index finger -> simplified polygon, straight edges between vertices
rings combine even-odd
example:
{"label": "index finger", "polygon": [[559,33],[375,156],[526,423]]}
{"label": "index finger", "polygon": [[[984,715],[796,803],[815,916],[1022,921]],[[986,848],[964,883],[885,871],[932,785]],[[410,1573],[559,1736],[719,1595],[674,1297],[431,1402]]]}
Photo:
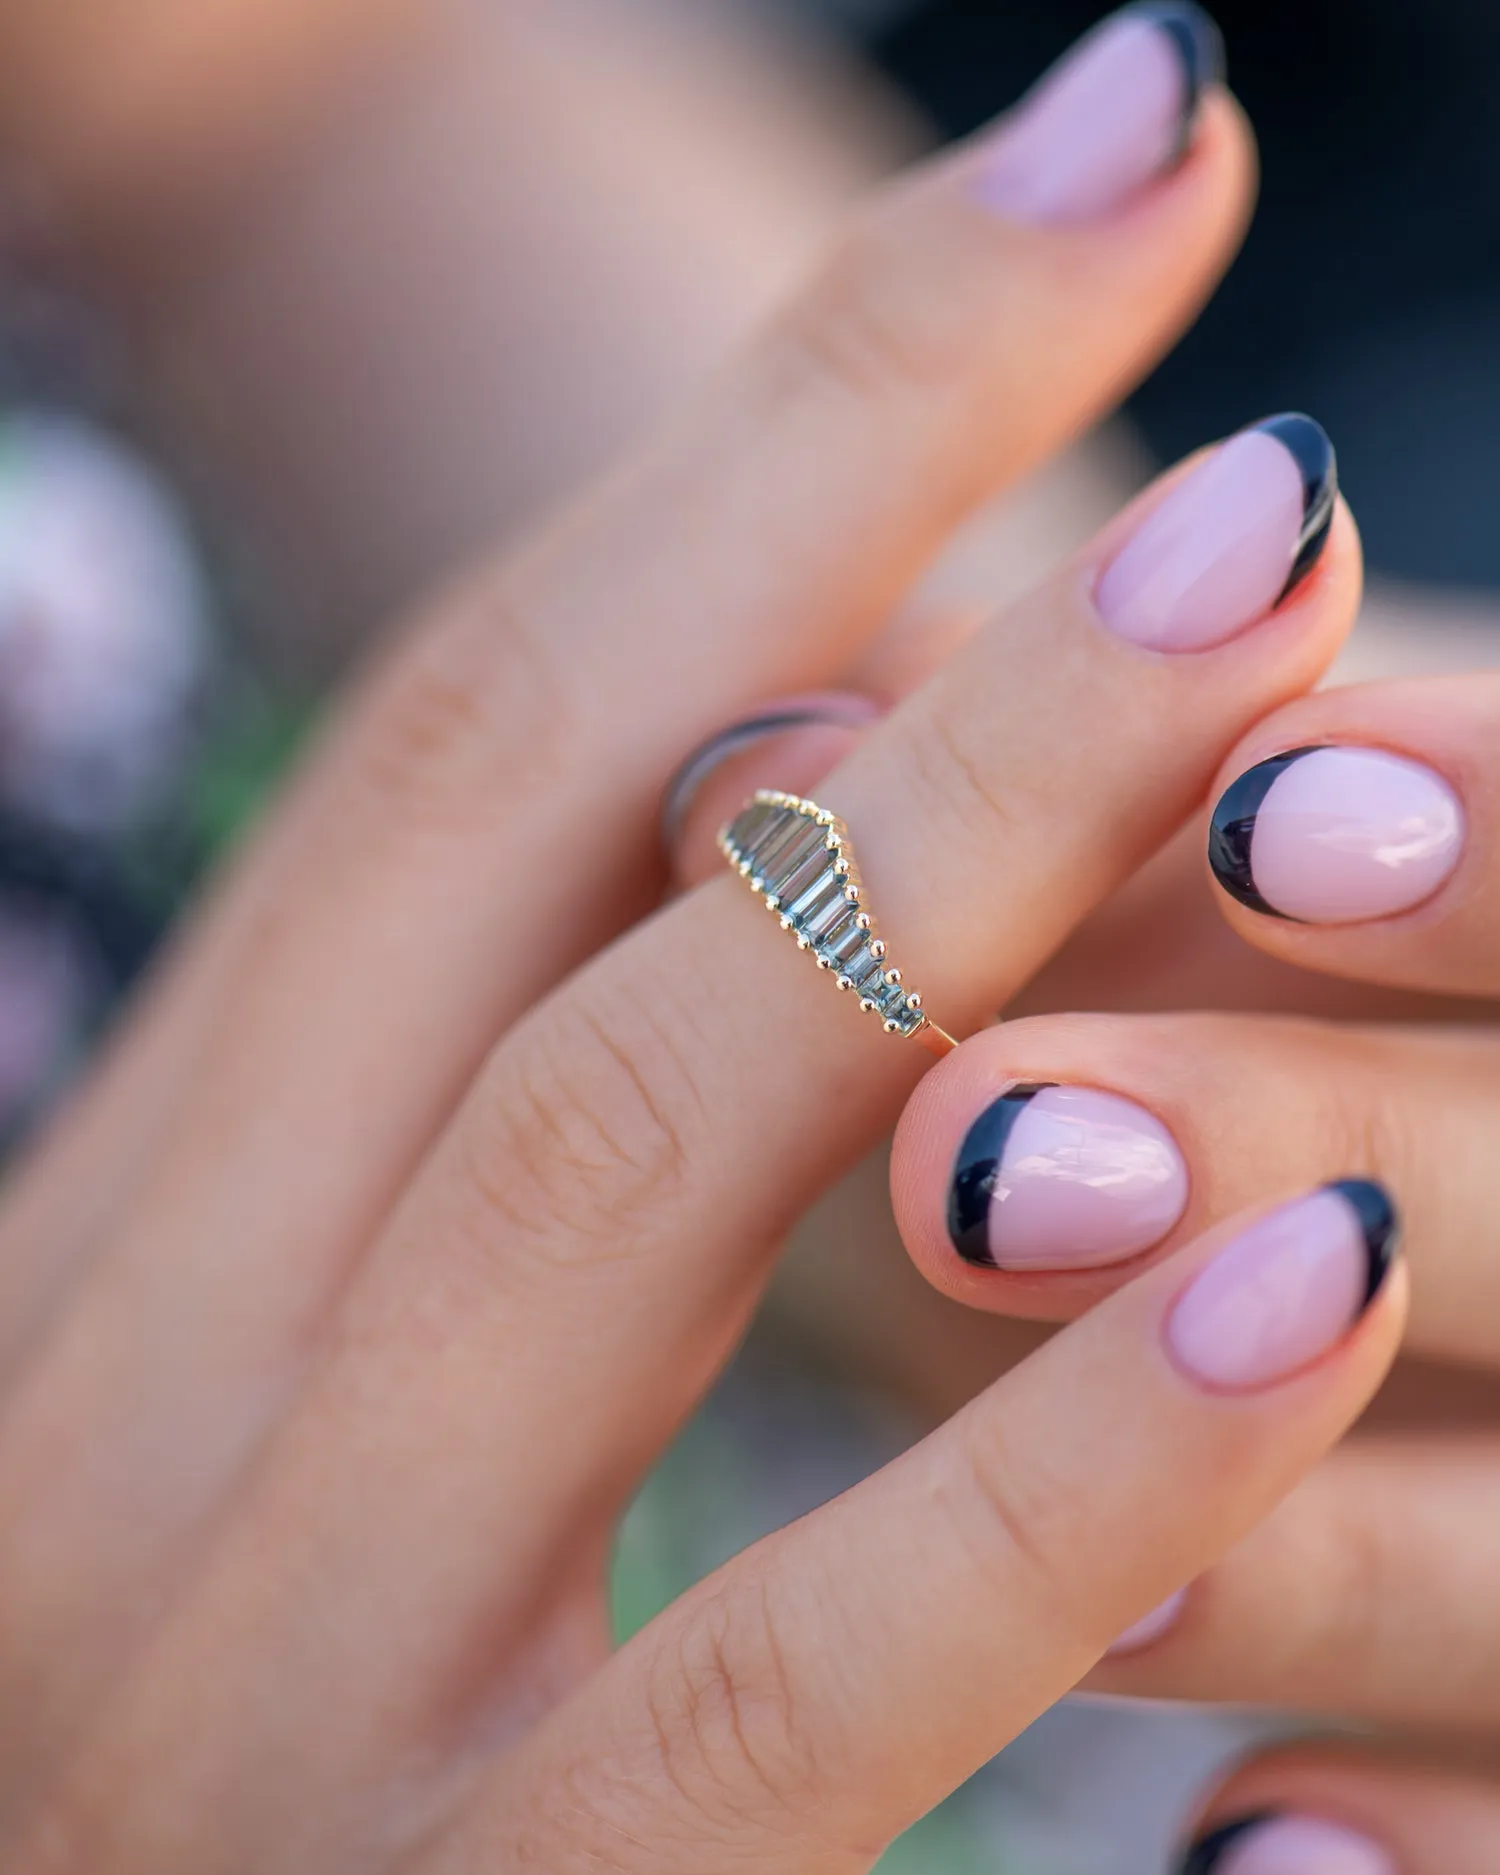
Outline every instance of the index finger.
{"label": "index finger", "polygon": [[857,1870],[1069,1689],[1119,1634],[1242,1536],[1344,1431],[1378,1384],[1398,1344],[1406,1288],[1393,1257],[1394,1212],[1380,1188],[1351,1181],[1224,1226],[1074,1324],[919,1446],[829,1506],[749,1550],[653,1623],[514,1757],[457,1831],[420,1868],[429,1875],[517,1865],[519,1847],[558,1875],[599,1866],[664,1875],[754,1866],[765,1875]]}

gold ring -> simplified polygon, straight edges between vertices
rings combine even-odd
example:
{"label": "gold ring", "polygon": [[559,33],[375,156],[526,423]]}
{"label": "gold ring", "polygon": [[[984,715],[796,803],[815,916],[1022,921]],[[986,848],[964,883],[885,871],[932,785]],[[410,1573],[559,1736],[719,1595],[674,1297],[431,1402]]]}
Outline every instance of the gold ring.
{"label": "gold ring", "polygon": [[887,1033],[916,1040],[938,1057],[958,1044],[926,1015],[918,992],[905,988],[900,970],[888,965],[887,952],[864,901],[864,890],[844,822],[811,800],[772,790],[760,790],[720,832],[717,844],[730,863],[822,969],[834,973],[840,990],[856,992],[862,1011],[879,1016]]}

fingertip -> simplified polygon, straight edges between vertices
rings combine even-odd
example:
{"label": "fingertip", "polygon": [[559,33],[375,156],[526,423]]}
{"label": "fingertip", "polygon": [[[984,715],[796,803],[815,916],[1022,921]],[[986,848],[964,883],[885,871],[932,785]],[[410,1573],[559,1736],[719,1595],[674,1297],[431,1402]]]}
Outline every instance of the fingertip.
{"label": "fingertip", "polygon": [[[1170,1251],[1191,1211],[1192,1179],[1188,1152],[1162,1114],[1128,1091],[1129,1077],[1117,1078],[1101,1019],[1040,1018],[983,1032],[963,1044],[920,1082],[898,1124],[891,1159],[892,1202],[899,1233],[919,1272],[944,1295],[982,1311],[1050,1321],[1069,1320]],[[1130,1042],[1103,1019],[1127,1055]]]}

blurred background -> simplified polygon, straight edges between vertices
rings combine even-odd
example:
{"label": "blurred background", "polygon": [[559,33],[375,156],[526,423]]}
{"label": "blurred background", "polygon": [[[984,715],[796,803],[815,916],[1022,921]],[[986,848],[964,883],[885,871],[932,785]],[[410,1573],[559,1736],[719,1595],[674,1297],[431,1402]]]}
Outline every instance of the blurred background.
{"label": "blurred background", "polygon": [[[198,880],[251,818],[345,665],[464,557],[495,552],[672,408],[796,277],[849,201],[906,160],[985,121],[1106,9],[1077,0],[316,0],[0,0],[0,1137],[12,1149],[70,1080]],[[1195,331],[1123,414],[987,517],[965,548],[997,604],[1085,537],[1160,462],[1276,408],[1306,407],[1332,431],[1375,577],[1355,661],[1419,669],[1484,660],[1500,606],[1500,14],[1484,0],[1219,0],[1232,80],[1263,142],[1263,202],[1245,254]],[[617,1573],[620,1626],[629,1628],[722,1554],[858,1477],[943,1404],[920,1381],[861,1359],[857,1335],[823,1335],[838,1285],[825,1267],[783,1303],[631,1515]],[[1070,1704],[890,1854],[892,1869],[1098,1875],[1156,1867],[1184,1796],[1252,1721]],[[933,1330],[944,1367],[972,1322]]]}

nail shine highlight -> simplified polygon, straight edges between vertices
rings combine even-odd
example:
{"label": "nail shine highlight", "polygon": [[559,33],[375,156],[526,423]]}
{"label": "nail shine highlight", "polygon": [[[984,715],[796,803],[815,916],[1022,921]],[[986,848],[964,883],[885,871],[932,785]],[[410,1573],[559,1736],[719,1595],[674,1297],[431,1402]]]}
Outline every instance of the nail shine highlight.
{"label": "nail shine highlight", "polygon": [[1153,651],[1179,653],[1211,649],[1228,641],[1275,610],[1309,576],[1326,546],[1337,496],[1336,458],[1326,433],[1310,417],[1288,414],[1272,417],[1228,439],[1162,497],[1100,575],[1093,596],[1102,621],[1116,634]]}
{"label": "nail shine highlight", "polygon": [[1422,764],[1383,750],[1324,744],[1297,748],[1259,763],[1231,784],[1214,808],[1209,831],[1209,863],[1219,884],[1246,908],[1299,923],[1332,924],[1366,922],[1413,909],[1435,894],[1458,867],[1465,841],[1465,819],[1458,797],[1443,778]]}
{"label": "nail shine highlight", "polygon": [[1165,1126],[1138,1104],[1096,1089],[1031,1083],[1011,1086],[972,1123],[960,1148],[950,1183],[947,1227],[957,1253],[974,1266],[1023,1272],[1095,1267],[1120,1261],[1159,1243],[1177,1223],[1187,1203],[1188,1181],[1183,1157]]}

